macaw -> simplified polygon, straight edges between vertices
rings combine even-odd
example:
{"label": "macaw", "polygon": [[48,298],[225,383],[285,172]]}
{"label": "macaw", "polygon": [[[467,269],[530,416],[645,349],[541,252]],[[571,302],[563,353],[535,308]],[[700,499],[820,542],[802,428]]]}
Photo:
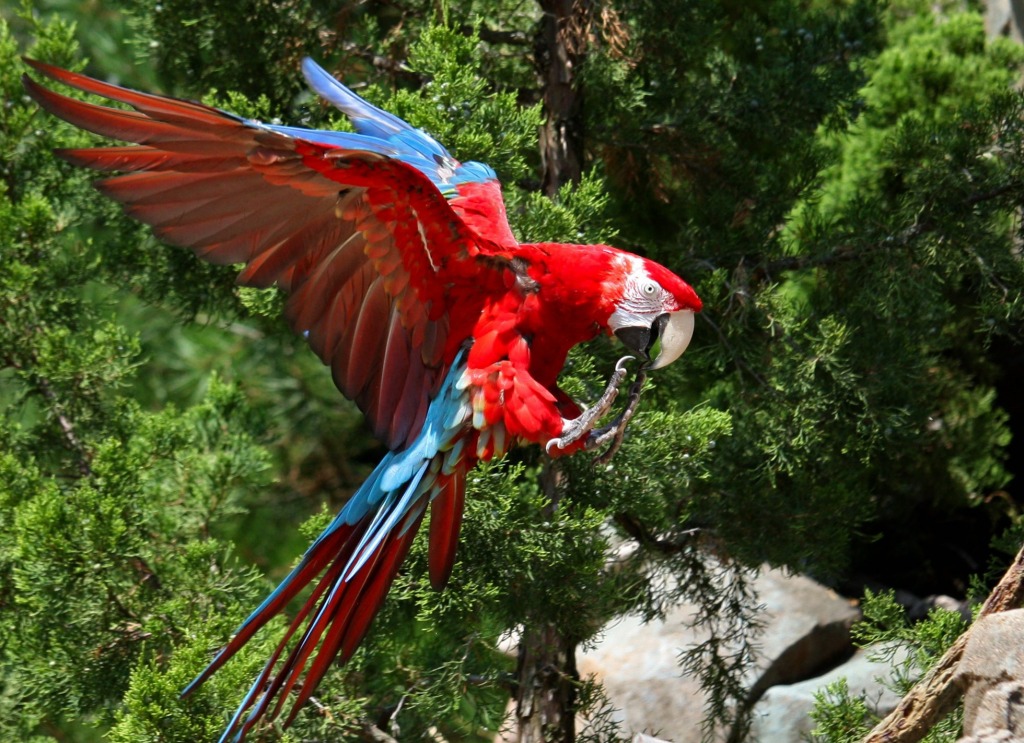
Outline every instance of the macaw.
{"label": "macaw", "polygon": [[[478,462],[500,457],[519,441],[540,444],[554,457],[619,441],[637,400],[643,373],[672,363],[688,347],[701,301],[688,283],[651,260],[606,245],[520,244],[509,227],[496,173],[483,163],[457,161],[433,137],[361,99],[308,58],[301,65],[309,86],[351,119],[356,134],[260,123],[193,102],[133,91],[36,61],[26,60],[38,73],[60,83],[131,106],[133,110],[102,106],[58,94],[24,76],[26,90],[44,109],[81,128],[132,145],[60,150],[58,155],[77,166],[121,173],[96,185],[168,243],[189,248],[202,259],[220,264],[244,264],[237,282],[250,287],[278,287],[287,293],[286,316],[330,369],[339,391],[356,402],[389,452],[276,589],[254,610],[183,694],[191,694],[307,585],[313,589],[220,737],[240,741],[261,718],[275,719],[294,693],[286,727],[312,694],[334,660],[348,661],[372,622],[429,508],[429,577],[434,588],[443,589],[451,574],[463,515],[466,474]],[[603,333],[613,334],[643,360],[628,407],[615,421],[600,427],[626,374],[623,357],[598,403],[583,412],[556,384],[570,348]]]}

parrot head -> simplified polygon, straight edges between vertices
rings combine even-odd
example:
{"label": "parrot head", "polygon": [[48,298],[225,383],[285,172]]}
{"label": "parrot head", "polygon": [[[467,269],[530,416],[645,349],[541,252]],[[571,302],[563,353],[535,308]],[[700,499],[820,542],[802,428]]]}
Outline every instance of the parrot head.
{"label": "parrot head", "polygon": [[650,370],[662,368],[676,360],[686,349],[693,335],[696,313],[703,305],[694,290],[684,281],[663,266],[639,256],[627,255],[628,263],[618,287],[620,296],[608,321],[609,330],[630,349],[647,361],[643,368]]}

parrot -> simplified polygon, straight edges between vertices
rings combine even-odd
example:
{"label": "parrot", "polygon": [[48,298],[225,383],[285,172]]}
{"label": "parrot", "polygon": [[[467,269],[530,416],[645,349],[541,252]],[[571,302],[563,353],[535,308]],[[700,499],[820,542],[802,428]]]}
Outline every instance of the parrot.
{"label": "parrot", "polygon": [[[250,120],[197,102],[130,90],[36,60],[24,60],[41,77],[128,106],[115,108],[57,93],[26,74],[22,84],[42,109],[84,130],[127,144],[55,151],[71,164],[111,174],[95,186],[167,243],[190,249],[203,261],[240,266],[239,285],[283,290],[287,321],[328,367],[339,392],[354,401],[388,453],[283,579],[181,694],[190,695],[307,587],[312,590],[224,729],[220,741],[242,741],[258,723],[278,719],[292,700],[283,726],[290,725],[332,665],[350,659],[376,615],[429,509],[428,573],[431,585],[441,591],[452,573],[464,509],[467,473],[478,463],[501,457],[516,444],[538,444],[553,457],[618,445],[636,405],[644,375],[676,361],[689,345],[702,301],[689,283],[653,260],[611,246],[518,242],[510,228],[497,174],[485,163],[458,161],[428,133],[363,100],[308,57],[301,67],[309,87],[350,119],[355,132],[317,130]],[[598,401],[584,409],[557,385],[570,348],[603,334],[616,337],[634,354],[622,357]],[[624,412],[604,426],[627,372],[625,364],[638,356],[641,364]]]}

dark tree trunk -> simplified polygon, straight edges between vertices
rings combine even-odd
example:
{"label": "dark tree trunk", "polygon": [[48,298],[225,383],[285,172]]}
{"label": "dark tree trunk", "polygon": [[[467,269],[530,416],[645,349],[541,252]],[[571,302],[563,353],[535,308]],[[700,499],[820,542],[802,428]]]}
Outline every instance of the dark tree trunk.
{"label": "dark tree trunk", "polygon": [[[518,657],[516,699],[517,743],[573,743],[575,736],[576,695],[579,678],[575,655],[578,639],[563,632],[560,627],[548,621],[539,620],[534,624],[527,624],[520,640]],[[557,460],[548,460],[540,475],[540,485],[551,500],[546,510],[553,513],[559,506],[560,483],[564,475]]]}
{"label": "dark tree trunk", "polygon": [[[535,49],[537,67],[543,79],[543,101],[545,122],[539,139],[543,166],[542,184],[545,193],[552,197],[564,184],[580,182],[583,154],[582,99],[576,78],[578,67],[585,54],[589,30],[589,0],[538,0],[544,13]],[[540,618],[525,628],[519,646],[516,699],[517,743],[573,743],[575,736],[576,697],[579,679],[575,656],[578,639],[568,635],[557,625]],[[549,461],[541,476],[541,485],[551,500],[549,508],[552,512],[559,507],[558,486],[562,474],[556,461]]]}
{"label": "dark tree trunk", "polygon": [[578,682],[575,653],[576,642],[565,636],[551,623],[525,629],[519,645],[517,703],[517,743],[572,743],[575,739],[576,690]]}
{"label": "dark tree trunk", "polygon": [[553,196],[563,184],[579,182],[582,170],[583,144],[582,94],[577,85],[578,68],[585,55],[589,31],[589,0],[538,0],[544,13],[535,51],[537,67],[543,79],[543,104],[545,119],[540,138],[540,145],[543,169],[542,183],[545,194]]}

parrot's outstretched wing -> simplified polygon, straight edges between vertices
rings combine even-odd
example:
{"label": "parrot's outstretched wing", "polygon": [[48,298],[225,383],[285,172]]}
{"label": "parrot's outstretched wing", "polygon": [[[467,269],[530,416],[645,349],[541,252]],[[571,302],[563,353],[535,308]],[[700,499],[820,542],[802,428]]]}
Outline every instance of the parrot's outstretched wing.
{"label": "parrot's outstretched wing", "polygon": [[514,247],[517,243],[508,224],[500,184],[493,169],[480,162],[459,163],[428,133],[412,127],[401,119],[368,103],[339,82],[311,59],[305,58],[302,69],[308,83],[318,94],[331,103],[350,119],[359,134],[391,142],[400,153],[397,157],[426,175],[450,202],[453,208],[466,224],[498,245]]}
{"label": "parrot's outstretched wing", "polygon": [[128,90],[39,62],[27,60],[41,74],[78,89],[130,105],[134,111],[88,103],[50,91],[25,76],[26,89],[46,110],[86,130],[137,145],[61,151],[66,160],[98,170],[126,172],[99,182],[98,187],[167,242],[191,248],[202,259],[221,264],[245,264],[238,282],[255,287],[279,286],[288,293],[286,316],[332,371],[337,387],[361,407],[374,431],[392,450],[401,450],[414,439],[461,343],[468,335],[484,298],[504,281],[497,267],[513,245],[493,171],[476,163],[459,164],[432,138],[358,98],[310,61],[304,66],[311,83],[354,120],[361,133],[325,132],[270,125],[238,117],[201,104]]}

